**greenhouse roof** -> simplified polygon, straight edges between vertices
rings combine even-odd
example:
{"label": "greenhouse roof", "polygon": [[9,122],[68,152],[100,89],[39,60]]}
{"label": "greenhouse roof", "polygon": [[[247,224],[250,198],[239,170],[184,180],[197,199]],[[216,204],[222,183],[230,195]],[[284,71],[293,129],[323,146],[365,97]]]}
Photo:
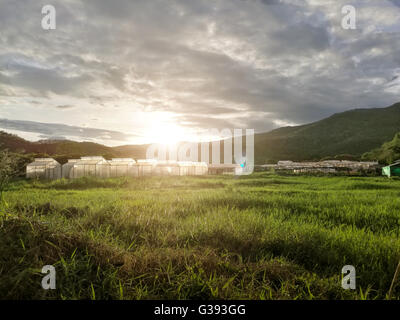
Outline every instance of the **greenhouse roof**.
{"label": "greenhouse roof", "polygon": [[137,162],[133,159],[129,158],[113,158],[110,162],[109,160],[110,165],[123,165],[134,164]]}
{"label": "greenhouse roof", "polygon": [[60,164],[57,161],[52,158],[35,158],[33,162],[27,165],[30,166],[43,166],[51,164],[56,164],[54,165]]}

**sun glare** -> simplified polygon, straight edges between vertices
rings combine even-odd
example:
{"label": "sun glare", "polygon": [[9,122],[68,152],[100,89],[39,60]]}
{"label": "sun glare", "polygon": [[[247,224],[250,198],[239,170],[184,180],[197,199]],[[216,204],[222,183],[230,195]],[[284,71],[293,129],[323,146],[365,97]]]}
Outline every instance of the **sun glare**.
{"label": "sun glare", "polygon": [[176,115],[168,112],[136,112],[132,115],[135,120],[140,119],[139,126],[136,126],[136,131],[141,137],[141,143],[158,143],[168,145],[174,145],[180,142],[199,142],[219,140],[222,138],[218,135],[216,135],[206,129],[185,126],[180,124],[176,120]]}
{"label": "sun glare", "polygon": [[164,112],[152,112],[145,114],[140,114],[140,118],[143,120],[142,125],[142,135],[144,140],[148,143],[158,143],[170,145],[176,144],[180,141],[185,141],[187,138],[187,130],[183,127],[177,124],[173,114]]}
{"label": "sun glare", "polygon": [[185,136],[184,132],[185,130],[177,125],[170,123],[158,123],[160,124],[155,124],[151,126],[150,131],[147,137],[154,143],[159,143],[163,144],[172,145],[184,140]]}

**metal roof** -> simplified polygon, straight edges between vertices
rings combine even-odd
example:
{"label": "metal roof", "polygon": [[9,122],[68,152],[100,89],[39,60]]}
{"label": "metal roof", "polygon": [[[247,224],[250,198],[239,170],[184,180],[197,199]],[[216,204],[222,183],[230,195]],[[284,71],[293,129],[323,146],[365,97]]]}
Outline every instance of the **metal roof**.
{"label": "metal roof", "polygon": [[35,158],[33,162],[28,164],[27,166],[39,166],[56,165],[60,165],[57,161],[52,158]]}
{"label": "metal roof", "polygon": [[36,161],[34,162],[33,162],[27,165],[28,166],[39,166],[44,167],[42,166],[56,165],[54,166],[61,165],[57,162],[46,162],[40,161]]}
{"label": "metal roof", "polygon": [[123,165],[131,165],[136,164],[136,161],[130,158],[114,158],[110,161],[108,161],[110,165],[114,166]]}
{"label": "metal roof", "polygon": [[56,161],[55,159],[51,158],[35,158],[34,161],[37,162],[52,162]]}
{"label": "metal roof", "polygon": [[92,165],[101,164],[108,165],[109,163],[109,162],[103,159],[104,160],[80,160],[72,164],[77,165]]}
{"label": "metal roof", "polygon": [[100,161],[101,160],[106,160],[101,156],[84,156],[86,157],[81,157],[80,161],[81,160],[96,160]]}
{"label": "metal roof", "polygon": [[119,161],[118,162],[120,161],[125,162],[131,161],[135,162],[135,160],[131,158],[112,158],[111,162],[112,161],[117,161],[115,162]]}
{"label": "metal roof", "polygon": [[158,166],[163,166],[170,167],[175,166],[175,167],[179,166],[178,162],[174,161],[176,162],[171,162],[165,161],[165,162],[163,161],[159,161],[161,162],[156,162],[155,165]]}
{"label": "metal roof", "polygon": [[143,165],[154,165],[158,162],[156,160],[152,159],[138,159],[137,162],[138,164]]}

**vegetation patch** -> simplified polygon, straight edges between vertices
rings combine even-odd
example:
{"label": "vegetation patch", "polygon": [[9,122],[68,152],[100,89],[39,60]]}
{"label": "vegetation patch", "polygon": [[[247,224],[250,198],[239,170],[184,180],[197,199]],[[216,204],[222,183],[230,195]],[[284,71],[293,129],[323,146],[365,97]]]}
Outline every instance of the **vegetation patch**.
{"label": "vegetation patch", "polygon": [[[266,173],[256,173],[246,177],[223,176],[146,178],[142,179],[85,179],[51,181],[15,181],[5,189],[0,218],[0,295],[2,299],[365,299],[382,299],[386,298],[400,255],[400,206],[397,199],[400,180],[380,178],[307,177],[303,176],[282,177]],[[342,290],[341,285],[341,269],[346,264],[354,265],[357,273],[357,290]],[[41,285],[43,265],[54,265],[57,273],[57,290],[42,290]],[[392,298],[400,299],[400,284],[394,287]]]}

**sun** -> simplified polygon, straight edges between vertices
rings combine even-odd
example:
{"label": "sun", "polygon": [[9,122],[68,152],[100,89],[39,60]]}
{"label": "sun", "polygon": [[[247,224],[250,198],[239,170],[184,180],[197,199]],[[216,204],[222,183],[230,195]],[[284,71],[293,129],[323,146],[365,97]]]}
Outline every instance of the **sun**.
{"label": "sun", "polygon": [[150,131],[148,136],[152,141],[153,143],[157,143],[169,145],[173,145],[181,141],[185,141],[185,130],[177,125],[172,123],[160,123],[151,126]]}
{"label": "sun", "polygon": [[179,120],[179,115],[171,112],[154,111],[150,112],[137,111],[132,113],[132,117],[135,128],[135,134],[140,137],[141,144],[150,144],[157,143],[170,146],[171,145],[176,145],[180,142],[197,142],[201,141],[202,136],[199,132],[199,128],[181,124]]}
{"label": "sun", "polygon": [[187,137],[187,130],[176,122],[176,119],[173,114],[168,113],[164,112],[152,112],[145,115],[147,116],[142,118],[144,121],[143,126],[144,124],[143,136],[148,143],[157,143],[169,145],[172,145],[185,140]]}

